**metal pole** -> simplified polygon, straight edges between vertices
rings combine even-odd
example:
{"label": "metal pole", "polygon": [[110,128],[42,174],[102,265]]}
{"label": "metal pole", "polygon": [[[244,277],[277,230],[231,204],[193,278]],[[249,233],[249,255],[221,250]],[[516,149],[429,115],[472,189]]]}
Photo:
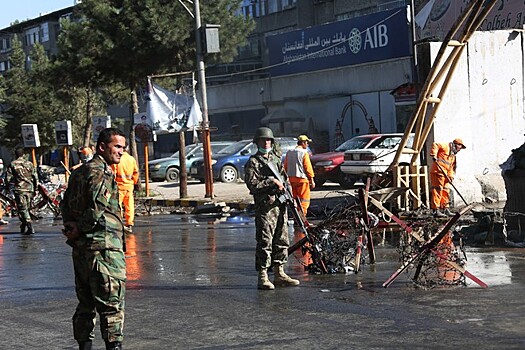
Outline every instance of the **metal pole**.
{"label": "metal pole", "polygon": [[148,141],[144,142],[144,152],[145,172],[145,196],[148,197],[149,197],[149,171],[149,154]]}
{"label": "metal pole", "polygon": [[185,136],[185,132],[183,128],[179,133],[179,172],[179,195],[181,199],[188,197],[187,184],[187,170],[186,165]]}
{"label": "metal pole", "polygon": [[[64,166],[66,170],[69,170],[69,154],[67,146],[64,146],[63,150]],[[65,171],[65,181],[68,182],[69,176],[69,175],[68,171]]]}
{"label": "metal pole", "polygon": [[201,125],[201,129],[203,137],[205,182],[205,198],[213,198],[213,176],[211,164],[210,130],[209,126],[208,111],[206,87],[205,74],[205,69],[203,56],[201,22],[199,0],[194,0],[194,12],[196,28],[195,28],[198,77],[199,87],[202,100],[202,110],[203,120]]}

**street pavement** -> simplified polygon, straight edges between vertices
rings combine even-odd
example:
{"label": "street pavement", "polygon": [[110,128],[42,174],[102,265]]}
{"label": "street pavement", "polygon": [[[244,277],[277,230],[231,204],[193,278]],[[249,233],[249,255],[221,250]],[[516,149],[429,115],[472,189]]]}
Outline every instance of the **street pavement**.
{"label": "street pavement", "polygon": [[[177,205],[194,206],[210,202],[218,203],[223,202],[230,206],[244,208],[253,202],[253,198],[250,194],[244,182],[240,181],[230,183],[214,182],[213,187],[213,197],[206,196],[205,184],[195,181],[189,181],[187,188],[187,197],[181,199],[180,194],[180,188],[178,183],[160,182],[149,182],[149,196],[145,196],[144,191],[144,197],[150,198],[154,205]],[[329,197],[346,196],[350,194],[355,194],[355,189],[343,190],[338,184],[327,182],[324,186],[316,188],[311,192],[311,198],[313,202]],[[146,185],[142,183],[143,191]]]}
{"label": "street pavement", "polygon": [[[359,274],[312,275],[305,272],[301,254],[290,257],[287,272],[302,281],[300,286],[266,291],[257,290],[254,263],[254,219],[244,215],[219,218],[194,215],[156,215],[138,217],[133,233],[127,236],[127,273],[125,349],[407,349],[523,349],[525,345],[525,305],[522,300],[525,290],[525,249],[474,248],[467,250],[469,270],[490,285],[487,290],[469,282],[468,287],[415,289],[410,282],[412,271],[402,274],[387,290],[380,285],[399,267],[396,248],[387,244],[376,248],[377,263],[373,265],[367,264]],[[76,305],[70,248],[60,233],[61,221],[45,217],[34,224],[38,232],[32,236],[19,235],[17,218],[8,218],[9,224],[0,228],[0,349],[76,349],[72,335],[71,318]],[[97,327],[94,349],[104,349]],[[289,239],[295,239],[292,226]]]}
{"label": "street pavement", "polygon": [[[137,217],[133,233],[127,235],[127,273],[125,349],[446,349],[525,349],[525,303],[525,248],[472,247],[467,249],[467,269],[490,286],[484,290],[469,280],[467,287],[416,289],[410,281],[415,269],[410,268],[385,289],[382,285],[399,266],[395,234],[391,234],[383,245],[376,246],[376,264],[364,264],[360,273],[318,275],[308,274],[304,268],[304,259],[298,250],[289,260],[286,272],[302,281],[300,286],[266,291],[257,290],[257,275],[254,267],[255,231],[253,216],[231,214],[227,216],[201,215],[142,215]],[[0,228],[0,349],[76,349],[76,344],[72,336],[71,318],[76,305],[71,252],[60,232],[62,220],[45,217],[35,223],[37,234],[23,237],[18,231],[18,218],[8,218],[9,224]],[[214,201],[251,201],[244,183],[225,184],[216,183]],[[178,200],[178,185],[166,183],[151,183],[153,199]],[[334,196],[348,196],[334,184],[313,192],[312,199],[319,200]],[[192,183],[187,188],[192,199],[205,200],[204,184]],[[94,349],[104,349],[97,325]],[[289,226],[290,241],[296,240],[293,226]]]}

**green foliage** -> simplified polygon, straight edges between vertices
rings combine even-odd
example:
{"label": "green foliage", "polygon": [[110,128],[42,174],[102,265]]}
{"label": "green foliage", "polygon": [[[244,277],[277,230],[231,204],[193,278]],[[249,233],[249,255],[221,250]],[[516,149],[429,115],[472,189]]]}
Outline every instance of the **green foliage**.
{"label": "green foliage", "polygon": [[5,90],[6,79],[2,76],[0,74],[0,136],[4,135],[3,134],[3,131],[2,131],[5,127],[7,123],[6,117],[3,112],[3,107],[5,103],[5,99],[6,95]]}
{"label": "green foliage", "polygon": [[5,126],[1,140],[2,145],[12,148],[22,144],[21,129],[21,124],[37,124],[41,143],[40,154],[56,147],[54,121],[68,119],[70,107],[62,102],[58,97],[57,92],[53,84],[54,82],[48,74],[50,66],[49,60],[42,45],[38,44],[33,47],[29,56],[26,58],[20,41],[15,37],[13,41],[11,60],[12,68],[7,73],[5,81]]}
{"label": "green foliage", "polygon": [[[86,144],[91,130],[91,115],[104,115],[106,106],[116,102],[129,102],[130,91],[135,92],[139,85],[144,83],[148,75],[194,70],[196,66],[195,21],[180,2],[185,3],[193,13],[193,4],[186,0],[177,1],[167,0],[83,0],[74,10],[79,21],[61,20],[62,30],[58,38],[59,54],[49,62],[42,45],[36,44],[27,59],[20,41],[14,38],[10,58],[11,67],[5,79],[0,79],[0,103],[8,107],[0,117],[0,143],[11,148],[21,143],[21,124],[37,123],[42,145],[41,153],[55,147],[54,120],[72,120],[75,144]],[[247,36],[254,29],[254,22],[236,14],[240,4],[240,0],[201,0],[201,22],[220,25],[221,54],[209,54],[205,59],[207,63],[225,63],[233,60],[239,46],[244,44]]]}
{"label": "green foliage", "polygon": [[[78,7],[84,19],[75,25],[84,27],[99,55],[93,58],[92,62],[104,76],[123,83],[133,88],[148,75],[181,71],[194,70],[196,66],[195,57],[195,21],[178,1],[156,0],[85,0]],[[201,3],[202,23],[220,24],[221,53],[213,56],[214,61],[229,62],[236,56],[238,46],[244,43],[246,36],[253,28],[254,23],[234,14],[239,5],[239,0],[209,0]],[[184,1],[189,7],[193,11],[191,3]]]}

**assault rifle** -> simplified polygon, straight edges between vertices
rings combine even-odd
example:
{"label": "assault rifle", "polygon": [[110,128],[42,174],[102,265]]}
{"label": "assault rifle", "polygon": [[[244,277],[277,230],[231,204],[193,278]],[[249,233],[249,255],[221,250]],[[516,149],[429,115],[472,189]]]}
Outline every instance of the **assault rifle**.
{"label": "assault rifle", "polygon": [[292,213],[295,223],[305,235],[305,237],[294,245],[294,246],[301,242],[301,244],[294,248],[296,249],[291,250],[292,246],[288,250],[288,254],[292,253],[305,243],[308,239],[309,234],[307,227],[307,221],[297,200],[297,198],[294,198],[292,192],[291,187],[287,179],[283,178],[283,177],[273,162],[268,162],[267,164],[274,177],[283,184],[284,188],[282,192],[278,198],[279,202],[286,204]]}
{"label": "assault rifle", "polygon": [[321,259],[318,245],[314,241],[312,236],[308,229],[309,224],[302,210],[298,199],[293,197],[292,191],[286,175],[286,179],[281,175],[274,162],[268,162],[267,164],[274,177],[284,185],[284,189],[278,198],[280,202],[287,205],[293,216],[295,223],[304,234],[305,236],[294,244],[288,248],[288,255],[290,255],[306,243],[310,243],[312,250],[312,260],[326,271],[324,264]]}

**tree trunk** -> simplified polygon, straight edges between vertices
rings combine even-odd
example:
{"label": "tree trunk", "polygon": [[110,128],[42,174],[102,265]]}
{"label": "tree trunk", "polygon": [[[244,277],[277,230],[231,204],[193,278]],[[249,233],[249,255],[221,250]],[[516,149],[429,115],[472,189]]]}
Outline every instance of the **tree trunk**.
{"label": "tree trunk", "polygon": [[[93,98],[91,89],[87,88],[86,87],[85,93],[86,91],[86,122],[84,130],[83,142],[83,146],[89,146],[90,144],[92,127],[93,105]],[[98,140],[94,140],[95,143]]]}
{"label": "tree trunk", "polygon": [[140,164],[138,161],[138,155],[137,146],[135,138],[134,121],[134,115],[138,113],[138,102],[136,92],[137,83],[131,83],[130,86],[131,101],[130,114],[130,127],[129,142],[130,154],[136,159],[138,164]]}

